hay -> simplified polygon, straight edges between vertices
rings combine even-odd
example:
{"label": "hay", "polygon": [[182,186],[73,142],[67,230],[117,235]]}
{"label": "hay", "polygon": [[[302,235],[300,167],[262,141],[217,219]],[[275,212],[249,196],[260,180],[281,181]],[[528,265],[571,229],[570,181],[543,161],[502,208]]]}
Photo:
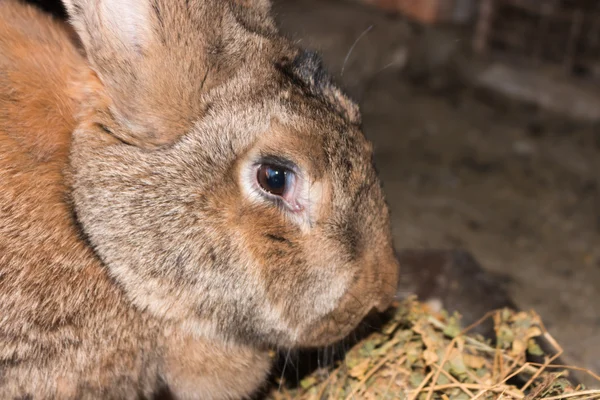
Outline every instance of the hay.
{"label": "hay", "polygon": [[[298,388],[287,388],[284,382],[267,396],[274,400],[288,399],[309,400],[332,399],[475,400],[503,399],[508,400],[560,399],[581,400],[600,399],[600,390],[589,390],[580,386],[574,387],[567,378],[570,370],[586,371],[600,381],[591,371],[552,364],[562,353],[562,349],[546,330],[539,316],[534,312],[515,312],[507,309],[491,312],[471,327],[461,331],[459,316],[433,312],[412,298],[398,305],[393,318],[380,330],[355,345],[346,355],[344,360],[328,368],[319,369],[303,379]],[[492,317],[498,341],[494,345],[482,337],[468,332],[487,319]],[[541,336],[555,348],[553,354],[546,355],[542,364],[527,362],[527,355],[545,356],[534,338]]]}

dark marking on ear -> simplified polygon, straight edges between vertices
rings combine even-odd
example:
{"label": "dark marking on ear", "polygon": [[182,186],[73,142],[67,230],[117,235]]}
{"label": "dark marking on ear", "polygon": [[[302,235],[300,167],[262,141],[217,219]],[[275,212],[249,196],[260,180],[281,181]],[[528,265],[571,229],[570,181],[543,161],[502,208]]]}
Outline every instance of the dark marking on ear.
{"label": "dark marking on ear", "polygon": [[324,68],[322,59],[316,52],[308,51],[303,51],[292,61],[291,65],[298,77],[311,86],[314,86],[321,90],[327,86],[332,84],[332,80]]}
{"label": "dark marking on ear", "polygon": [[[315,53],[301,52],[295,59],[291,60],[287,57],[284,57],[275,63],[275,68],[295,85],[301,88],[307,95],[316,96],[320,88],[315,85],[315,81],[319,81],[322,87],[323,81],[323,75],[319,71],[322,67],[319,62],[320,60]],[[320,79],[314,79],[312,75],[320,75]]]}
{"label": "dark marking on ear", "polygon": [[360,115],[356,106],[336,85],[331,77],[324,67],[322,59],[316,52],[310,51],[300,51],[293,60],[284,57],[274,64],[276,69],[294,85],[300,88],[307,97],[316,98],[331,111],[335,113],[354,125],[360,125]]}

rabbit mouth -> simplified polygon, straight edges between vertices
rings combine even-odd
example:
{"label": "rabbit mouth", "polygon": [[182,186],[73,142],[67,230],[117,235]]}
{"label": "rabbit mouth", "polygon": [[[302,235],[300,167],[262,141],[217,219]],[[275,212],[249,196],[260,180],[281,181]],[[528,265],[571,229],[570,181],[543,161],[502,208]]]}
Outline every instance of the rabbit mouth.
{"label": "rabbit mouth", "polygon": [[300,347],[313,347],[326,346],[343,339],[356,329],[368,315],[384,313],[390,306],[396,293],[395,285],[386,284],[385,277],[394,278],[398,272],[398,265],[393,262],[388,265],[395,268],[390,276],[379,270],[357,275],[335,306],[336,307],[312,323],[299,338]]}
{"label": "rabbit mouth", "polygon": [[373,309],[369,307],[361,307],[360,309],[352,308],[341,310],[337,310],[318,321],[305,331],[304,335],[300,336],[298,342],[298,347],[320,347],[330,345],[343,339],[349,335]]}

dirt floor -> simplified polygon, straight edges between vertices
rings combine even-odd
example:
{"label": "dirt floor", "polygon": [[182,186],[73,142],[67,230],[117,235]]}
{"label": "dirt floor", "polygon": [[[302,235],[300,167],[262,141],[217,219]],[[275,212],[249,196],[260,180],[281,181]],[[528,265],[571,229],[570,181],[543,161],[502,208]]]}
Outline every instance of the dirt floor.
{"label": "dirt floor", "polygon": [[[549,116],[530,106],[511,104],[463,86],[441,67],[460,47],[465,47],[465,36],[423,32],[401,20],[351,2],[304,0],[279,0],[275,7],[284,31],[301,41],[302,45],[320,50],[330,69],[362,106],[365,132],[375,143],[376,159],[392,211],[395,240],[397,248],[465,248],[490,272],[507,278],[509,291],[518,307],[537,310],[547,323],[547,327],[567,352],[565,360],[600,372],[600,129]],[[350,55],[349,50],[360,36]]]}

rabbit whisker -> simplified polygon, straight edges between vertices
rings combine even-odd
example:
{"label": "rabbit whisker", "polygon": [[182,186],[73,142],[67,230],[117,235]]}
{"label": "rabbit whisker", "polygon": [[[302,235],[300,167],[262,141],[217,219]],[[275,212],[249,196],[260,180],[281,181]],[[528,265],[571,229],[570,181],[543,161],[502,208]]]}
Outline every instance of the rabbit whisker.
{"label": "rabbit whisker", "polygon": [[357,44],[362,38],[364,36],[369,32],[370,32],[374,25],[370,25],[367,29],[364,30],[354,42],[350,48],[344,60],[341,70],[341,75],[340,75],[342,78],[345,70],[346,63],[348,62],[349,58]]}
{"label": "rabbit whisker", "polygon": [[280,394],[283,382],[286,369],[287,365],[289,361],[289,357],[290,355],[291,349],[288,349],[285,358],[284,363],[284,367],[282,368],[282,372],[281,374],[279,383],[278,387],[278,391]]}

